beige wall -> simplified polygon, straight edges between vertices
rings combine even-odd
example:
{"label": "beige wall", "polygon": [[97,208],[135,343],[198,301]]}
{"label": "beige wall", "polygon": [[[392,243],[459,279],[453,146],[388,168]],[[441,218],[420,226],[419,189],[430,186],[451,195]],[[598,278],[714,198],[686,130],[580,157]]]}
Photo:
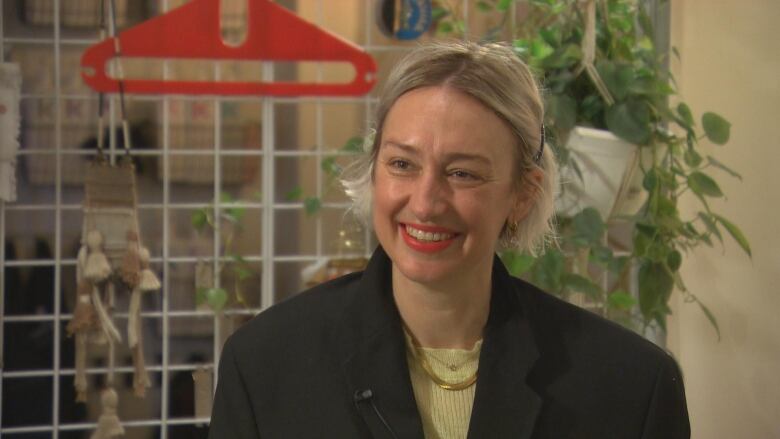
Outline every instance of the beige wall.
{"label": "beige wall", "polygon": [[780,141],[780,42],[777,34],[780,6],[778,0],[674,0],[672,6],[672,42],[680,51],[682,59],[675,67],[682,94],[696,112],[714,110],[732,121],[732,139],[726,147],[710,147],[721,160],[731,165],[744,175],[743,183],[718,173],[728,199],[712,205],[740,226],[751,241],[754,256],[751,261],[730,241],[725,246],[698,250],[685,259],[684,274],[688,285],[716,314],[722,333],[721,342],[697,306],[678,303],[674,306],[675,317],[670,323],[669,345],[680,361],[685,377],[694,439],[727,438],[780,438],[780,290]]}

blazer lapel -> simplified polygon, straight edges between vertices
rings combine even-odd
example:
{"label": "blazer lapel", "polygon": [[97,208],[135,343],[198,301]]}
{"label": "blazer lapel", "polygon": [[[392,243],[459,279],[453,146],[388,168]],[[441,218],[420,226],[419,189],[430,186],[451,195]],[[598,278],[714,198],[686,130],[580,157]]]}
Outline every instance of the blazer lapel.
{"label": "blazer lapel", "polygon": [[400,318],[391,293],[391,262],[381,247],[376,250],[359,283],[353,301],[347,307],[340,325],[339,333],[342,363],[348,389],[357,409],[375,438],[398,438],[423,439],[423,431],[411,384],[406,357],[406,351]]}
{"label": "blazer lapel", "polygon": [[528,318],[528,309],[523,309],[516,293],[514,283],[500,260],[495,257],[493,272],[493,285],[490,314],[484,337],[479,366],[479,374],[470,424],[468,438],[475,439],[490,437],[513,438],[530,438],[541,406],[541,398],[527,383],[528,376],[539,355]]}

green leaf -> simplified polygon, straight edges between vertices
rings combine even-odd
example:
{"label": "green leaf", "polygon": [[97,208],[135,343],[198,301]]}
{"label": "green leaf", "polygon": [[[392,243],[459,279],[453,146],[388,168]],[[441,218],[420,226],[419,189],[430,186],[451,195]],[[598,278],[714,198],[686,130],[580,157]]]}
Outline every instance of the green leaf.
{"label": "green leaf", "polygon": [[645,174],[643,180],[642,184],[644,189],[649,192],[654,191],[658,184],[658,174],[655,168],[652,168]]}
{"label": "green leaf", "polygon": [[717,321],[713,313],[702,303],[697,299],[695,301],[700,307],[703,312],[716,331],[719,342],[721,338],[721,335]]}
{"label": "green leaf", "polygon": [[563,275],[562,279],[564,287],[574,291],[583,293],[594,298],[599,296],[601,292],[601,288],[586,277],[572,273],[567,273]]}
{"label": "green leaf", "polygon": [[[569,44],[557,48],[551,55],[543,57],[543,61],[542,66],[545,70],[572,67],[580,63],[582,59],[582,51],[579,45],[575,44]],[[545,41],[543,45],[547,45]],[[537,59],[542,59],[538,56]],[[537,39],[536,41],[541,41]]]}
{"label": "green leaf", "polygon": [[223,210],[223,217],[234,224],[239,222],[247,210],[243,207],[231,207]]}
{"label": "green leaf", "polygon": [[650,116],[647,106],[641,102],[633,101],[629,101],[613,105],[607,109],[605,118],[608,129],[617,136],[637,145],[643,145],[648,143],[651,137]]}
{"label": "green leaf", "polygon": [[431,18],[435,21],[440,19],[450,14],[450,12],[448,9],[441,7],[433,7],[431,11]]}
{"label": "green leaf", "polygon": [[227,192],[221,192],[220,195],[220,203],[225,204],[231,203],[235,201],[235,200],[231,194]]}
{"label": "green leaf", "polygon": [[547,43],[544,39],[540,38],[535,38],[531,43],[529,48],[531,56],[536,60],[543,60],[551,55],[555,52],[555,49]]}
{"label": "green leaf", "polygon": [[363,151],[364,138],[358,136],[349,138],[347,141],[341,148],[342,151],[355,153],[359,153]]}
{"label": "green leaf", "polygon": [[719,215],[713,213],[713,215],[726,229],[733,238],[748,255],[752,258],[752,254],[749,242],[745,236],[739,228],[734,224],[729,221],[725,218]]}
{"label": "green leaf", "polygon": [[667,256],[667,264],[669,268],[672,272],[676,272],[680,268],[682,261],[682,256],[680,252],[676,250],[672,250]]}
{"label": "green leaf", "polygon": [[253,271],[243,266],[234,266],[233,269],[239,280],[245,280],[250,278],[254,275]]}
{"label": "green leaf", "polygon": [[717,197],[724,196],[716,181],[703,172],[695,171],[689,175],[687,181],[689,186],[694,193],[704,196]]}
{"label": "green leaf", "polygon": [[607,61],[598,63],[597,69],[607,87],[617,101],[622,101],[628,94],[635,80],[635,75],[633,70],[630,65],[614,63]]}
{"label": "green leaf", "polygon": [[622,291],[616,291],[609,294],[607,298],[607,303],[610,308],[628,311],[632,309],[636,305],[637,301],[633,296],[626,292]]}
{"label": "green leaf", "polygon": [[438,24],[437,29],[437,33],[444,34],[449,34],[453,32],[454,28],[453,24],[451,22],[447,21],[440,21]]}
{"label": "green leaf", "polygon": [[721,234],[717,226],[716,220],[709,214],[705,212],[699,212],[698,216],[702,219],[707,229],[718,238],[721,243],[723,242]]}
{"label": "green leaf", "polygon": [[674,286],[674,280],[663,264],[651,262],[641,264],[638,276],[639,292],[639,303],[641,312],[647,321],[657,316],[658,311],[664,309]]}
{"label": "green leaf", "polygon": [[546,104],[548,118],[551,118],[552,124],[562,132],[567,132],[575,126],[577,119],[577,105],[575,100],[568,96],[563,94],[548,96]]}
{"label": "green leaf", "polygon": [[499,1],[496,7],[499,11],[507,11],[514,1],[515,0],[499,0]]}
{"label": "green leaf", "polygon": [[226,304],[228,295],[227,291],[221,288],[199,288],[196,292],[196,302],[198,305],[207,304],[213,311],[218,312],[222,310]]}
{"label": "green leaf", "polygon": [[683,103],[679,103],[677,107],[677,112],[684,122],[685,122],[686,128],[690,128],[694,126],[695,122],[691,111],[687,104]]}
{"label": "green leaf", "polygon": [[598,245],[591,248],[590,256],[592,260],[603,265],[609,264],[613,259],[613,251],[608,247],[602,245]]}
{"label": "green leaf", "polygon": [[596,245],[600,244],[604,233],[606,229],[605,225],[598,210],[592,207],[587,207],[572,218],[572,225],[575,237],[584,241],[592,245]]}
{"label": "green leaf", "polygon": [[336,177],[341,174],[342,169],[340,165],[336,161],[336,157],[331,156],[324,158],[321,162],[321,168],[328,176],[332,177]]}
{"label": "green leaf", "polygon": [[191,220],[191,224],[196,230],[201,231],[205,227],[208,222],[208,217],[206,211],[203,209],[199,209],[192,213]]}
{"label": "green leaf", "polygon": [[527,254],[511,251],[507,251],[502,254],[501,258],[510,273],[514,276],[520,276],[526,272],[532,267],[536,260],[536,258]]}
{"label": "green leaf", "polygon": [[538,286],[554,294],[560,292],[562,285],[561,278],[563,274],[565,265],[565,258],[559,250],[549,249],[539,259],[533,270],[533,280]]}
{"label": "green leaf", "polygon": [[321,200],[316,197],[308,197],[304,199],[304,207],[307,215],[312,215],[316,213],[320,210],[321,206]]}
{"label": "green leaf", "polygon": [[609,263],[607,268],[610,272],[616,274],[621,273],[630,259],[628,256],[620,256],[612,259]]}
{"label": "green leaf", "polygon": [[730,135],[730,130],[731,124],[725,119],[716,113],[708,112],[703,114],[702,119],[702,125],[708,139],[714,143],[722,145],[728,142]]}
{"label": "green leaf", "polygon": [[303,194],[303,189],[299,186],[297,186],[285,194],[285,199],[289,201],[296,201],[300,200]]}
{"label": "green leaf", "polygon": [[706,156],[709,164],[718,168],[726,172],[732,176],[738,178],[742,182],[742,176],[738,173],[717,160],[711,156]]}
{"label": "green leaf", "polygon": [[695,149],[691,148],[687,148],[684,154],[684,160],[687,165],[693,168],[695,168],[699,166],[703,160],[701,156]]}

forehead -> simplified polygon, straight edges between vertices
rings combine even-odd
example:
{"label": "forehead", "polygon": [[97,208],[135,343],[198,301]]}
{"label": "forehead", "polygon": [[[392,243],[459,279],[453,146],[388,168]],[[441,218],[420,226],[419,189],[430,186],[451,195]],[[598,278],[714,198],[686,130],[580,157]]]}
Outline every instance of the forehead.
{"label": "forehead", "polygon": [[515,137],[507,122],[496,115],[492,110],[470,95],[450,87],[442,86],[432,86],[412,90],[399,97],[389,111],[382,128],[382,136],[380,146],[388,143],[408,145],[432,153],[459,152],[485,155],[488,159],[510,162],[515,153]]}

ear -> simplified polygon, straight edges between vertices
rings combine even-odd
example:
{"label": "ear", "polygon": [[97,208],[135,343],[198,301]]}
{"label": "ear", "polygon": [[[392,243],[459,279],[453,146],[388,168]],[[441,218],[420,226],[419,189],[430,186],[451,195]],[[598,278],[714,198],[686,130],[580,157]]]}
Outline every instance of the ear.
{"label": "ear", "polygon": [[508,220],[513,223],[517,223],[523,221],[537,202],[540,194],[540,189],[544,179],[544,174],[542,170],[535,167],[525,173],[521,187],[516,190],[515,199],[515,203],[510,213]]}

